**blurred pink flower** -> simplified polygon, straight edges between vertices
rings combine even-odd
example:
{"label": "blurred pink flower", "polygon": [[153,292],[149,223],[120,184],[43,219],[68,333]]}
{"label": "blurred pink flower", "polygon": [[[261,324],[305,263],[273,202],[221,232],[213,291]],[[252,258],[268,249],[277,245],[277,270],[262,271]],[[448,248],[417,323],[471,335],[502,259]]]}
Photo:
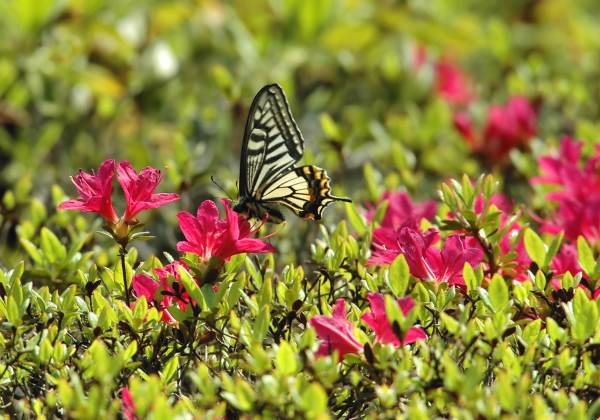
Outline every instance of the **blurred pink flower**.
{"label": "blurred pink flower", "polygon": [[77,175],[70,177],[80,195],[80,199],[73,199],[65,201],[57,207],[62,210],[79,210],[85,212],[93,212],[98,214],[104,218],[108,223],[114,223],[119,220],[112,206],[112,182],[114,174],[114,160],[106,160],[100,165],[97,176],[94,172],[88,173],[81,171]]}
{"label": "blurred pink flower", "polygon": [[435,63],[436,85],[436,89],[438,93],[443,99],[452,104],[467,104],[473,97],[469,84],[467,75],[453,62],[447,58],[442,58]]}
{"label": "blurred pink flower", "polygon": [[[383,218],[380,225],[383,228],[399,229],[402,225],[412,222],[419,224],[422,219],[433,219],[437,211],[437,203],[431,199],[420,203],[413,202],[409,194],[401,191],[397,192],[391,192],[385,191],[380,198],[380,203],[387,202],[387,207]],[[369,205],[367,207],[367,219],[372,222],[376,212],[376,207]]]}
{"label": "blurred pink flower", "polygon": [[[510,261],[514,264],[511,268],[512,273],[511,273],[515,280],[522,282],[529,279],[527,272],[531,265],[532,261],[526,251],[523,238],[521,237],[517,242],[513,244],[514,238],[518,237],[523,228],[519,223],[515,222],[510,227],[501,239],[499,244],[502,256],[506,256],[510,253],[514,253],[514,258]],[[504,229],[504,223],[501,221],[500,229]]]}
{"label": "blurred pink flower", "polygon": [[182,298],[174,297],[175,290],[171,285],[169,281],[169,276],[177,283],[181,277],[177,267],[188,269],[187,264],[177,261],[175,261],[161,268],[155,268],[154,272],[159,278],[158,282],[148,275],[141,273],[137,273],[132,280],[132,285],[136,298],[145,297],[149,306],[154,307],[161,313],[163,321],[169,323],[175,322],[175,320],[169,312],[167,308],[175,303],[181,310],[185,310],[186,306],[189,301],[189,295],[184,291],[183,285],[179,284],[178,295]]}
{"label": "blurred pink flower", "polygon": [[[364,314],[361,319],[374,331],[378,341],[382,343],[391,344],[398,348],[401,345],[411,344],[419,340],[425,340],[427,337],[426,333],[419,327],[411,327],[405,334],[401,342],[394,332],[385,310],[385,301],[383,295],[379,293],[368,293],[367,296],[371,306],[371,311]],[[407,297],[396,300],[403,313],[405,316],[411,311],[414,306],[413,298]]]}
{"label": "blurred pink flower", "polygon": [[162,179],[161,171],[151,167],[145,167],[138,174],[128,161],[120,161],[117,167],[117,173],[119,182],[124,192],[126,201],[126,208],[124,216],[125,221],[131,220],[138,212],[148,209],[156,208],[170,203],[179,199],[178,195],[174,193],[163,193],[155,194],[154,192],[158,186]]}
{"label": "blurred pink flower", "polygon": [[313,316],[309,321],[309,325],[314,328],[321,343],[319,348],[316,353],[317,356],[331,355],[336,350],[342,360],[345,354],[352,353],[358,353],[363,349],[363,345],[354,336],[352,323],[347,319],[345,301],[342,299],[338,299],[333,308],[332,316],[318,315]]}
{"label": "blurred pink flower", "polygon": [[207,261],[212,257],[216,257],[227,262],[231,256],[242,253],[263,253],[275,251],[272,245],[250,237],[257,231],[252,229],[247,219],[232,210],[227,200],[222,200],[226,213],[226,220],[219,219],[219,211],[215,203],[210,200],[206,200],[198,207],[196,216],[186,212],[179,212],[178,216],[180,228],[186,240],[177,243],[177,250],[183,252],[190,252],[198,255],[202,261]]}
{"label": "blurred pink flower", "polygon": [[553,271],[555,275],[562,275],[569,271],[574,276],[583,271],[578,260],[578,254],[576,246],[569,244],[563,244],[559,252],[553,257],[550,267]]}
{"label": "blurred pink flower", "polygon": [[386,229],[376,229],[373,238],[373,245],[374,249],[372,257],[367,261],[371,265],[384,265],[391,264],[400,253],[404,255],[412,275],[423,280],[432,280],[438,282],[445,282],[451,285],[464,285],[462,274],[464,263],[468,262],[475,267],[483,258],[483,252],[473,238],[467,238],[456,235],[449,235],[441,250],[433,245],[439,240],[439,233],[434,229],[430,229],[423,233],[414,227],[404,226],[398,230]]}
{"label": "blurred pink flower", "polygon": [[[561,287],[561,282],[558,277],[563,275],[568,272],[574,276],[581,272],[585,278],[585,276],[578,260],[578,253],[575,245],[565,243],[551,261],[550,267],[553,271],[554,275],[550,283],[554,290],[559,290]],[[580,287],[586,287],[580,284]]]}
{"label": "blurred pink flower", "polygon": [[559,157],[549,156],[542,156],[538,162],[542,174],[531,179],[531,184],[543,184],[555,186],[555,190],[546,194],[546,199],[557,203],[557,209],[549,214],[547,218],[541,220],[542,226],[542,231],[552,233],[564,232],[567,239],[574,240],[581,235],[591,242],[597,241],[600,237],[600,150],[596,147],[596,153],[582,166],[580,162],[582,143],[566,137],[561,142]]}
{"label": "blurred pink flower", "polygon": [[582,276],[582,280],[579,284],[578,287],[585,291],[588,297],[595,300],[600,296],[600,285],[593,291],[591,291],[589,278],[585,273],[579,264],[577,248],[572,244],[563,244],[559,252],[554,257],[549,267],[555,272],[550,282],[553,289],[557,290],[561,289],[561,281],[559,277],[561,277],[568,272],[575,277],[580,272]]}
{"label": "blurred pink flower", "polygon": [[123,387],[121,392],[122,408],[122,412],[125,419],[129,420],[133,420],[137,418],[136,413],[136,408],[129,390],[128,387]]}
{"label": "blurred pink flower", "polygon": [[537,115],[532,103],[526,98],[522,96],[513,96],[503,105],[493,105],[488,108],[487,117],[481,134],[476,134],[473,124],[468,114],[464,113],[456,113],[453,118],[455,127],[467,142],[475,153],[481,155],[490,162],[494,163],[503,161],[512,149],[524,146],[537,132]]}

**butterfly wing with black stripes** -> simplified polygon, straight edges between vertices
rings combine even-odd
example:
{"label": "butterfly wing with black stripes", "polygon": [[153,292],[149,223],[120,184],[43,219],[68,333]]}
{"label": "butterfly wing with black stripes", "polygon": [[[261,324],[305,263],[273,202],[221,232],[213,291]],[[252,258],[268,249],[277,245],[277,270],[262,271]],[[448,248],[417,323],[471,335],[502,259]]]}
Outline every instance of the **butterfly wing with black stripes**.
{"label": "butterfly wing with black stripes", "polygon": [[273,84],[262,88],[255,97],[250,108],[245,130],[240,163],[240,193],[239,201],[233,210],[274,223],[281,223],[285,218],[273,205],[283,205],[291,209],[300,217],[320,219],[324,208],[334,200],[351,201],[346,198],[336,197],[330,194],[329,178],[323,169],[313,166],[295,167],[295,163],[303,156],[304,142],[301,132],[293,118],[283,91],[279,85]]}

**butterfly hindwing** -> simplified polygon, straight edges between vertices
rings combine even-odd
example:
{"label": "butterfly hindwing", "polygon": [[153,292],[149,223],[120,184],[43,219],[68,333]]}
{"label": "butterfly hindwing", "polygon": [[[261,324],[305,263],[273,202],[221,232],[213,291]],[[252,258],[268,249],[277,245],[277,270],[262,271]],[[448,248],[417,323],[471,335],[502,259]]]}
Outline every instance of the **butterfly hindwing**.
{"label": "butterfly hindwing", "polygon": [[273,84],[264,87],[258,92],[251,105],[245,129],[240,166],[240,196],[253,196],[259,187],[269,182],[280,173],[290,169],[303,156],[304,141],[299,129],[291,114],[285,95],[279,85]]}
{"label": "butterfly hindwing", "polygon": [[257,197],[258,201],[262,203],[272,203],[284,205],[296,213],[299,217],[317,219],[321,219],[324,208],[331,203],[337,200],[342,201],[350,201],[349,199],[331,195],[330,179],[324,169],[314,166],[308,165],[296,168],[283,174],[272,183],[264,188]]}

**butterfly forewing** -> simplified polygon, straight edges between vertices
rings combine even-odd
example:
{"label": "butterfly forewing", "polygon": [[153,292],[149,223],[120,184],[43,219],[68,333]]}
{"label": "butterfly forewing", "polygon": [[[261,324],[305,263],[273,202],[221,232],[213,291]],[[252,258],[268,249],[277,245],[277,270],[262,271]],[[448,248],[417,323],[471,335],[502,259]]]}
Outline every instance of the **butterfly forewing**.
{"label": "butterfly forewing", "polygon": [[250,109],[245,131],[240,166],[240,192],[242,196],[253,196],[261,185],[266,184],[280,173],[290,169],[302,157],[304,144],[302,136],[297,125],[292,116],[286,99],[280,86],[274,84],[263,87],[258,93],[254,99]]}

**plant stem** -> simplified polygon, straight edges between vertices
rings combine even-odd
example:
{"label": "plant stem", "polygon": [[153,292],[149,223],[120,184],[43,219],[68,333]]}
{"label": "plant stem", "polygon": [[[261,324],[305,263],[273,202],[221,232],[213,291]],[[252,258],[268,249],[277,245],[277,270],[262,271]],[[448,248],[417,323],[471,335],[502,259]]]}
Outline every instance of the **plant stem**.
{"label": "plant stem", "polygon": [[128,286],[126,268],[125,258],[126,254],[126,250],[124,246],[121,246],[119,253],[119,255],[121,259],[121,266],[122,270],[123,282],[125,294],[125,301],[128,307],[130,306],[130,291]]}

